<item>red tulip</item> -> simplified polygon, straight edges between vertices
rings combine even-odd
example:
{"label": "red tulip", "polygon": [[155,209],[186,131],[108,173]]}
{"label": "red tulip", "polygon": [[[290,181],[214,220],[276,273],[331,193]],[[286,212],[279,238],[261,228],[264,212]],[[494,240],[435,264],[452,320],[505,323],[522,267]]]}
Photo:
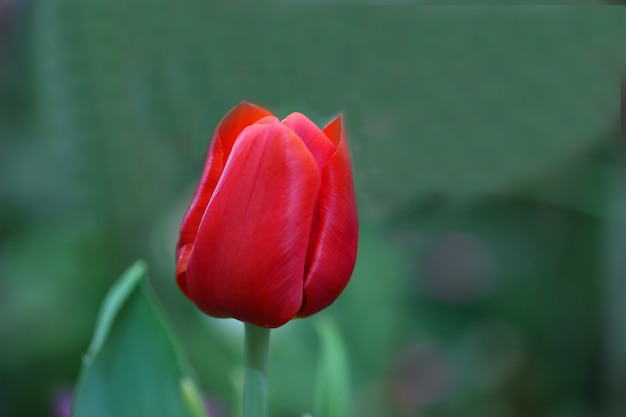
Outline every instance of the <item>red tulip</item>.
{"label": "red tulip", "polygon": [[293,113],[281,121],[263,108],[244,102],[230,111],[220,123],[215,131],[202,176],[190,207],[183,220],[177,250],[176,276],[179,287],[204,313],[216,317],[231,317],[263,327],[273,328],[281,326],[293,318],[309,316],[329,306],[344,289],[353,271],[357,251],[358,221],[348,144],[341,115],[334,119],[322,130],[301,113]]}

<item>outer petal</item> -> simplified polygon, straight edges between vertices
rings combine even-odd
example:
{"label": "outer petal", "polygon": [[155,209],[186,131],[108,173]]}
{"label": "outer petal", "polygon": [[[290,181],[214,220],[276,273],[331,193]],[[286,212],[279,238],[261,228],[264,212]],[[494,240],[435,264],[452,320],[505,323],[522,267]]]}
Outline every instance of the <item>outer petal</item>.
{"label": "outer petal", "polygon": [[231,110],[220,122],[213,136],[212,142],[201,178],[190,206],[182,222],[176,254],[177,261],[176,272],[177,283],[185,295],[189,296],[186,280],[186,273],[188,260],[191,249],[195,240],[197,231],[203,214],[213,193],[234,143],[238,136],[244,128],[267,116],[271,116],[270,112],[262,108],[243,101]]}
{"label": "outer petal", "polygon": [[[304,115],[297,112],[292,113],[282,121],[283,125],[288,127],[295,132],[305,144],[313,156],[321,172],[330,158],[336,151],[338,142],[333,142],[317,125]],[[314,216],[309,235],[309,242],[305,267],[305,272],[309,269],[318,237],[318,233],[319,213],[316,209]]]}
{"label": "outer petal", "polygon": [[278,327],[293,318],[300,308],[302,301],[304,266],[310,229],[316,200],[320,190],[320,174],[313,158],[303,142],[289,129],[276,122],[269,124],[256,124],[245,129],[237,140],[214,193],[203,217],[189,258],[187,284],[190,295],[199,308],[209,315],[220,317],[232,317],[264,327]]}
{"label": "outer petal", "polygon": [[282,121],[283,125],[287,126],[296,133],[305,144],[313,156],[320,170],[320,172],[328,160],[336,151],[337,145],[328,138],[317,125],[304,115],[300,113],[292,113]]}
{"label": "outer petal", "polygon": [[343,122],[341,116],[333,120],[324,129],[324,133],[337,145],[337,151],[330,159],[323,170],[319,201],[319,211],[318,234],[310,265],[305,277],[303,305],[298,313],[300,317],[312,315],[331,304],[346,286],[352,273],[356,258],[358,235],[358,223],[356,203],[348,144],[344,133]]}

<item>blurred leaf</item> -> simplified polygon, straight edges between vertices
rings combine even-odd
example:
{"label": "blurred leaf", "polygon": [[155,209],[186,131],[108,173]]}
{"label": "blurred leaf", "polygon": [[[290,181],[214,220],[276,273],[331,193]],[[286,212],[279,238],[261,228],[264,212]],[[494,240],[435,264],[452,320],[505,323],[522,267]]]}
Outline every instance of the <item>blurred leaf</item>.
{"label": "blurred leaf", "polygon": [[350,415],[351,401],[352,397],[351,392],[348,359],[345,346],[336,323],[326,316],[319,324],[318,329],[321,340],[321,349],[318,366],[316,386],[316,410],[314,414],[317,417],[345,417]]}
{"label": "blurred leaf", "polygon": [[183,378],[180,382],[182,392],[186,407],[192,417],[210,417],[205,410],[201,395],[196,386],[190,378]]}
{"label": "blurred leaf", "polygon": [[162,417],[198,417],[197,411],[193,414],[187,408],[189,387],[184,387],[192,382],[187,376],[189,369],[173,337],[152,297],[145,287],[146,267],[143,262],[138,262],[130,268],[111,289],[102,306],[92,341],[85,358],[76,393],[72,417],[136,417],[141,416]]}
{"label": "blurred leaf", "polygon": [[[407,279],[413,267],[413,260],[402,248],[402,236],[393,236],[385,231],[362,224],[359,234],[359,251],[354,273],[348,285],[337,301],[330,306],[326,311],[336,319],[349,349],[351,362],[354,366],[353,372],[359,377],[370,378],[385,371],[388,364],[387,358],[391,355],[394,343],[398,336],[403,334],[403,327],[406,319],[407,307],[404,303],[407,293],[411,291],[413,283]],[[376,337],[372,337],[372,329],[375,329]]]}

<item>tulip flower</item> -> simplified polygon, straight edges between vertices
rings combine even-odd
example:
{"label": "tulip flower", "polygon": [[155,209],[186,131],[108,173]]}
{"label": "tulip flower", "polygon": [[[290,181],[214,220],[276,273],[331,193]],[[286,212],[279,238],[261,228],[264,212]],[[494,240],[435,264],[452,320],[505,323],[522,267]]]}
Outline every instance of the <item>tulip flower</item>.
{"label": "tulip flower", "polygon": [[279,327],[294,318],[309,316],[329,306],[345,288],[353,271],[357,251],[358,221],[349,150],[342,118],[338,116],[322,129],[301,113],[292,113],[281,121],[263,108],[244,102],[230,111],[219,124],[215,132],[198,188],[182,223],[177,250],[176,278],[181,291],[206,314],[216,317],[231,317],[260,327],[271,328]]}

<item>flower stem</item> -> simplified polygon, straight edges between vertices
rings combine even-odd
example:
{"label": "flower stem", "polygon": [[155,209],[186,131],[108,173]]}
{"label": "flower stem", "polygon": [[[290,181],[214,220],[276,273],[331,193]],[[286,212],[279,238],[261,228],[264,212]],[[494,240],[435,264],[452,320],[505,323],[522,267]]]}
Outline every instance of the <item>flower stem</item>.
{"label": "flower stem", "polygon": [[259,327],[245,322],[245,364],[244,381],[243,404],[243,417],[268,417],[268,387],[267,380],[268,358],[268,353],[270,329]]}

